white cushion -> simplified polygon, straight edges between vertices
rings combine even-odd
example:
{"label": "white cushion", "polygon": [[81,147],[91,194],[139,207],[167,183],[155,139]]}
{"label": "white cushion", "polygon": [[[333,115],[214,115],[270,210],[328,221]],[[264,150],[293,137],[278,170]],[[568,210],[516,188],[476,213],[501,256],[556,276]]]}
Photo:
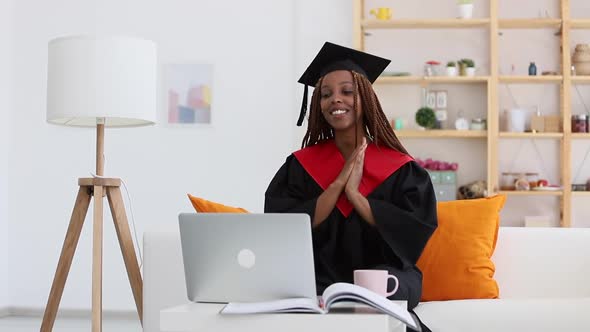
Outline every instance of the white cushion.
{"label": "white cushion", "polygon": [[143,242],[144,253],[143,272],[143,332],[160,332],[159,324],[160,310],[170,307],[179,305],[189,303],[187,296],[184,269],[178,225],[174,225],[164,230],[150,231],[144,233]]}
{"label": "white cushion", "polygon": [[496,249],[492,259],[496,266],[495,278],[498,282],[500,291],[500,298],[590,298],[590,283],[587,278],[590,274],[590,228],[539,228],[501,227],[499,233]]}
{"label": "white cushion", "polygon": [[590,297],[588,298],[562,299],[511,299],[477,300],[439,301],[421,303],[416,307],[415,311],[422,321],[433,331],[439,332],[476,331],[481,332],[492,331],[496,332],[527,331],[590,331]]}

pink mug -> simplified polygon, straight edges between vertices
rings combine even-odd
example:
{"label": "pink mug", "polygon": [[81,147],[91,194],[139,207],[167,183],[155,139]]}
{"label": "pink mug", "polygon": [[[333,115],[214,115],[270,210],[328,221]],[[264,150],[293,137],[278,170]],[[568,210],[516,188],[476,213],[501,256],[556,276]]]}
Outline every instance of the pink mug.
{"label": "pink mug", "polygon": [[[399,285],[399,281],[396,276],[388,274],[388,270],[354,270],[354,284],[365,288],[385,297],[388,297],[394,294],[398,289]],[[395,286],[393,290],[387,293],[388,279],[395,279]]]}

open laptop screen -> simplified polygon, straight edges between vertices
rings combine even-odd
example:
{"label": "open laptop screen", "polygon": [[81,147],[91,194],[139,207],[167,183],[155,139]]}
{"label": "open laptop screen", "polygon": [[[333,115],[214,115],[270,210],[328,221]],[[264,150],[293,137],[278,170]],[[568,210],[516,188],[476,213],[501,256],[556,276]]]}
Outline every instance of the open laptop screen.
{"label": "open laptop screen", "polygon": [[316,292],[310,217],[306,214],[271,214],[183,213],[179,215],[179,223],[188,299],[195,302],[241,302],[264,301],[286,298],[301,297],[315,298]]}

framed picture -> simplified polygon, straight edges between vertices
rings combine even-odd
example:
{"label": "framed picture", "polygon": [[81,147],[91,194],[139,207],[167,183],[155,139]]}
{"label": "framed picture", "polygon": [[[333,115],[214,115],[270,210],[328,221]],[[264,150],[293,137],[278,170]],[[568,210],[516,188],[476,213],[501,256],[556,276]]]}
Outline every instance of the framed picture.
{"label": "framed picture", "polygon": [[441,109],[446,109],[447,107],[447,91],[436,91],[436,108]]}
{"label": "framed picture", "polygon": [[213,68],[211,64],[167,64],[164,69],[164,74],[165,78],[164,87],[166,106],[161,119],[163,123],[185,125],[196,124],[211,124],[211,92]]}
{"label": "framed picture", "polygon": [[436,91],[428,91],[426,95],[426,107],[428,107],[432,109],[435,109],[436,107]]}

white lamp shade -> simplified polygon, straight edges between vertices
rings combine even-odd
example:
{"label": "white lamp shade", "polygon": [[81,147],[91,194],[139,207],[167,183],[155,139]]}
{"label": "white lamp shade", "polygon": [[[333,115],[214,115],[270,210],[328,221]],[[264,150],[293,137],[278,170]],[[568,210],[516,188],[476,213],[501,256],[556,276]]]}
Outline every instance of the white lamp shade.
{"label": "white lamp shade", "polygon": [[156,123],[157,75],[157,55],[155,43],[148,40],[125,37],[110,37],[77,36],[53,39],[49,42],[48,59],[47,103],[47,122],[70,126],[95,127],[103,118],[105,127],[127,127],[149,125]]}

